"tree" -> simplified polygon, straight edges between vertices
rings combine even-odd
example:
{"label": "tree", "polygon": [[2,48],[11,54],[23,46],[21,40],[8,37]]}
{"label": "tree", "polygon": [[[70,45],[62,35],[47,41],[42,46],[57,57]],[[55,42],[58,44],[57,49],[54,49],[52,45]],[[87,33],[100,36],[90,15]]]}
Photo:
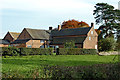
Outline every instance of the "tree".
{"label": "tree", "polygon": [[106,38],[99,40],[98,45],[99,52],[100,51],[111,51],[115,49],[116,45],[116,40],[115,42],[114,38]]}
{"label": "tree", "polygon": [[80,22],[76,20],[72,19],[73,20],[64,21],[62,24],[62,29],[71,28],[75,28],[84,27],[88,27],[90,26],[86,23],[82,21]]}
{"label": "tree", "polygon": [[120,23],[118,22],[120,19],[120,10],[115,10],[113,6],[106,3],[97,3],[95,7],[95,9],[93,15],[95,15],[96,23],[97,24],[101,24],[101,26],[97,29],[100,30],[101,30],[101,36],[105,35],[104,36],[105,38],[113,36],[114,33],[115,35],[115,31],[118,29],[120,29]]}
{"label": "tree", "polygon": [[65,42],[64,47],[67,48],[75,48],[75,42],[73,41],[69,41],[71,42]]}

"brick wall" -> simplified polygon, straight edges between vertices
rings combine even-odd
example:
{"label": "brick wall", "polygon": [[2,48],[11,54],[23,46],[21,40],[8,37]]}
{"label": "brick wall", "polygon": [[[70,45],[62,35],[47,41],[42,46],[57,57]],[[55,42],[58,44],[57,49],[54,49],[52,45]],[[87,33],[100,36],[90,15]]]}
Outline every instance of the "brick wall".
{"label": "brick wall", "polygon": [[8,47],[9,45],[0,44],[0,47]]}
{"label": "brick wall", "polygon": [[[97,40],[98,36],[95,30],[94,30],[94,27],[91,28],[91,30],[88,32],[88,35],[87,38],[85,40],[83,45],[83,48],[86,48],[86,49],[96,49],[97,46],[98,39]],[[91,32],[94,34],[91,34]],[[92,32],[93,31],[93,32]],[[89,40],[90,39],[90,40]]]}
{"label": "brick wall", "polygon": [[12,37],[9,32],[8,32],[4,38],[4,40],[9,40],[11,42],[15,40],[12,38]]}
{"label": "brick wall", "polygon": [[19,36],[18,39],[32,39],[28,32],[27,33],[26,29],[24,29]]}

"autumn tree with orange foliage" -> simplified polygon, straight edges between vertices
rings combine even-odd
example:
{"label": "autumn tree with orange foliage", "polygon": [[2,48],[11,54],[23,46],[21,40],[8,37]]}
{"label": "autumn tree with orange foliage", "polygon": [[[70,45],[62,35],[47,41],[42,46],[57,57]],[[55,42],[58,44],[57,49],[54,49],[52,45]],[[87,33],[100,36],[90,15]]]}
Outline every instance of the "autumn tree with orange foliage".
{"label": "autumn tree with orange foliage", "polygon": [[62,23],[62,27],[60,28],[64,29],[69,28],[75,28],[84,27],[88,27],[90,26],[86,23],[82,21],[80,22],[76,20],[72,19],[72,20],[65,21]]}

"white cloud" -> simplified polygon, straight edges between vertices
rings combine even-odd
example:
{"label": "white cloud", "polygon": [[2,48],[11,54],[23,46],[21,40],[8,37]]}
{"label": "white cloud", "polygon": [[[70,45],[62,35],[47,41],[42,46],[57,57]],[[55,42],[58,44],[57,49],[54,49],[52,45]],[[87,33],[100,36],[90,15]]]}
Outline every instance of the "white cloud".
{"label": "white cloud", "polygon": [[75,8],[80,9],[91,7],[91,5],[82,1],[77,2],[79,1],[69,0],[1,0],[1,4],[3,9],[13,9],[28,10],[35,10],[39,11],[40,10],[45,10],[43,9],[48,10],[55,11],[71,9],[77,9]]}

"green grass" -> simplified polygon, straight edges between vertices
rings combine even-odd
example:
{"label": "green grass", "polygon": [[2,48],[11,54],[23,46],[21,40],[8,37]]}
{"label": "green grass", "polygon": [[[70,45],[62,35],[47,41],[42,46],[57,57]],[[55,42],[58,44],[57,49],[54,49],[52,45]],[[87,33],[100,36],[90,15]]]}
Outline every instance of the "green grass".
{"label": "green grass", "polygon": [[39,68],[44,65],[48,65],[52,66],[56,65],[65,66],[72,66],[87,65],[85,66],[89,65],[100,64],[110,63],[114,63],[118,62],[118,56],[116,57],[114,61],[113,60],[114,56],[113,55],[111,56],[106,56],[90,55],[57,55],[59,56],[53,55],[37,55],[33,56],[24,56],[20,57],[18,56],[14,57],[16,56],[12,57],[2,58],[2,72],[4,77],[7,72],[7,77],[9,76],[14,74],[12,73],[18,73],[23,75],[23,76],[25,75],[29,77],[32,74],[29,74],[33,72],[30,72],[34,70],[32,69]]}

